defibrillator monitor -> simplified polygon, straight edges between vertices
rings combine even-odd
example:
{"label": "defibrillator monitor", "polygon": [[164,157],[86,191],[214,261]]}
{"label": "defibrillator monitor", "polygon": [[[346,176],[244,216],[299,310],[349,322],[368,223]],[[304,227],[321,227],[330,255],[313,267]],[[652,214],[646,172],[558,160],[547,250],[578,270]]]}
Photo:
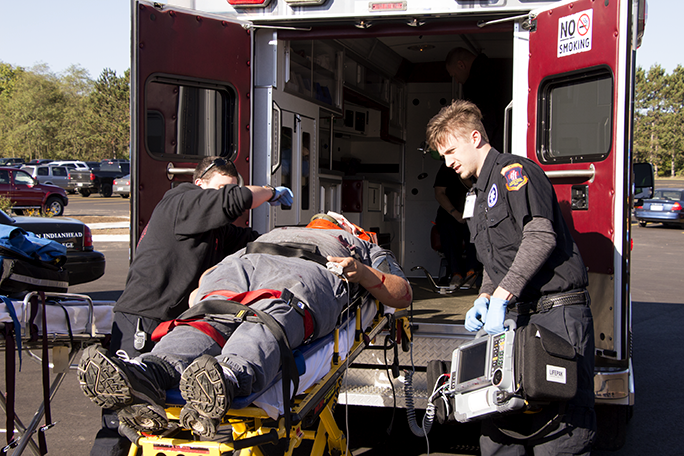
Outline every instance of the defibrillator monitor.
{"label": "defibrillator monitor", "polygon": [[523,402],[512,396],[516,389],[514,371],[514,350],[515,328],[513,323],[513,328],[499,334],[483,336],[462,344],[452,353],[450,394],[453,398],[453,418],[460,422],[464,422],[494,414],[516,409],[523,406]]}
{"label": "defibrillator monitor", "polygon": [[490,341],[488,337],[476,339],[472,342],[462,345],[459,349],[455,350],[452,356],[452,365],[457,367],[452,373],[452,390],[456,392],[461,391],[467,391],[475,388],[479,385],[489,383],[487,368]]}

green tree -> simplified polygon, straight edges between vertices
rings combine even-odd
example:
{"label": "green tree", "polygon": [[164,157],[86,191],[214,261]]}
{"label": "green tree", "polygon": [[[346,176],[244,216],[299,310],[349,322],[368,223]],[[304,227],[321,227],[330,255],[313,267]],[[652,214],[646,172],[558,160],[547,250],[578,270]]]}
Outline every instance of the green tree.
{"label": "green tree", "polygon": [[664,90],[664,103],[663,107],[665,112],[663,122],[663,131],[661,136],[663,140],[663,147],[666,152],[667,157],[663,156],[664,172],[674,178],[684,167],[684,155],[682,151],[684,147],[684,69],[680,64],[667,79],[667,84]]}
{"label": "green tree", "polygon": [[130,116],[129,102],[130,92],[130,70],[126,71],[122,77],[118,77],[115,71],[109,69],[105,69],[94,84],[93,90],[88,97],[88,106],[90,114],[89,120],[90,128],[96,147],[98,158],[129,158]]}
{"label": "green tree", "polygon": [[4,97],[2,111],[3,133],[2,138],[3,154],[28,158],[54,158],[58,149],[58,143],[57,136],[62,126],[62,118],[64,106],[64,96],[59,86],[58,78],[47,70],[47,67],[41,66],[29,71],[18,72],[8,97]]}
{"label": "green tree", "polygon": [[58,133],[59,149],[58,154],[60,158],[67,159],[90,160],[97,143],[90,130],[89,118],[90,114],[88,98],[94,88],[94,83],[86,70],[79,66],[72,65],[60,76],[60,87],[64,96],[63,126]]}

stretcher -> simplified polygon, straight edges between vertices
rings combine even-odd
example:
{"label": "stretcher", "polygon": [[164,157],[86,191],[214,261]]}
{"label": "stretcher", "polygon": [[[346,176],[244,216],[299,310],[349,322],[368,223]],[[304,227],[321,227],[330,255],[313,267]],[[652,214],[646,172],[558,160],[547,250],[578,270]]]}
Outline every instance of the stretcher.
{"label": "stretcher", "polygon": [[[43,362],[44,378],[48,368],[52,368],[55,377],[49,386],[44,382],[46,388],[43,401],[27,426],[16,416],[11,417],[18,434],[7,446],[0,446],[0,453],[4,454],[14,448],[13,455],[20,455],[27,449],[38,456],[41,452],[31,436],[37,432],[43,432],[52,426],[52,422],[39,427],[39,423],[45,414],[49,415],[49,403],[54,397],[80,350],[87,345],[101,342],[111,332],[113,313],[113,302],[93,302],[89,296],[68,293],[30,292],[21,300],[0,300],[0,330],[7,336],[0,339],[0,348],[6,351],[6,361],[9,361],[12,371],[15,357],[13,349],[17,349],[21,364],[22,354],[26,354]],[[13,402],[7,400],[4,392],[0,392],[0,405],[4,413],[8,413],[8,405],[13,416]],[[32,350],[42,350],[41,356],[34,354]],[[48,350],[51,350],[51,363],[48,364]],[[7,384],[8,393],[12,387],[9,380]],[[12,303],[12,310],[7,306]],[[7,425],[9,431],[11,421]],[[11,369],[6,366],[7,372]]]}
{"label": "stretcher", "polygon": [[[235,398],[225,417],[214,441],[200,441],[178,424],[161,435],[145,435],[132,433],[128,436],[133,442],[128,456],[135,456],[140,448],[144,456],[159,455],[198,454],[213,456],[228,454],[261,456],[267,454],[268,449],[278,445],[278,453],[288,456],[305,441],[312,441],[310,456],[322,456],[327,446],[329,454],[348,455],[345,435],[338,427],[333,416],[344,374],[349,366],[380,332],[396,323],[397,319],[406,318],[403,311],[394,313],[392,308],[386,313],[382,305],[373,301],[357,307],[347,319],[340,322],[332,334],[297,349],[296,357],[305,360],[305,372],[300,374],[297,394],[286,412],[282,392],[282,379],[277,379],[263,392],[249,396]],[[167,417],[170,423],[178,423],[182,406],[182,400],[178,391],[167,392]]]}

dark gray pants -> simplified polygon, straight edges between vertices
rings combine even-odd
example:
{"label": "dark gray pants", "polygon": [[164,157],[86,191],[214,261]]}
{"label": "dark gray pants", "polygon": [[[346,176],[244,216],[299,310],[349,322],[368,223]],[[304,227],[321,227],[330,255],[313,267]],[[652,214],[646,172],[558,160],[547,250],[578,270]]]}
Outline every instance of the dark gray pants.
{"label": "dark gray pants", "polygon": [[573,345],[578,355],[578,387],[576,396],[566,404],[565,414],[557,429],[540,438],[528,440],[516,440],[500,431],[508,429],[523,434],[529,435],[554,417],[560,404],[552,404],[536,414],[514,414],[485,420],[482,425],[482,433],[480,444],[482,456],[516,456],[589,455],[596,428],[596,420],[594,412],[594,344],[593,321],[589,305],[572,305],[552,309],[546,312],[525,315],[509,314],[508,318],[515,319],[518,327],[533,323],[546,328],[562,337]]}

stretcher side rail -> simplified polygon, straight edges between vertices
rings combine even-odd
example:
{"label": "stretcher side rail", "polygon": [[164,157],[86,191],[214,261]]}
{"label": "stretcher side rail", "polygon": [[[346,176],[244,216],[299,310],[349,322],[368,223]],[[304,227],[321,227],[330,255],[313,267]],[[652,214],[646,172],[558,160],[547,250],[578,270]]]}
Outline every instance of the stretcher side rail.
{"label": "stretcher side rail", "polygon": [[[347,356],[343,359],[339,356],[333,356],[330,371],[295,399],[291,408],[284,413],[290,413],[292,423],[289,444],[285,455],[289,455],[305,440],[313,440],[310,456],[321,456],[324,452],[327,441],[329,448],[338,449],[340,454],[346,454],[346,438],[335,422],[333,412],[339,393],[343,374],[352,363],[377,335],[395,323],[396,319],[404,316],[405,310],[394,314],[382,315],[377,311],[369,330],[362,331],[361,310],[357,307],[354,339],[347,352]],[[244,406],[240,403],[240,408],[231,407],[224,418],[223,423],[232,426],[232,440],[224,442],[178,439],[170,436],[139,436],[135,438],[129,454],[134,455],[139,448],[143,448],[143,455],[177,455],[192,448],[192,451],[202,451],[210,456],[218,456],[227,452],[248,449],[252,455],[262,455],[258,445],[278,442],[286,437],[285,419],[282,414],[275,422],[264,409],[251,405]],[[330,336],[334,341],[334,353],[339,352],[340,324]],[[167,415],[170,420],[177,419],[180,414],[180,407],[167,408]],[[303,429],[305,422],[315,423],[315,418],[320,418],[317,429]],[[252,395],[248,397],[239,399],[253,399]]]}

